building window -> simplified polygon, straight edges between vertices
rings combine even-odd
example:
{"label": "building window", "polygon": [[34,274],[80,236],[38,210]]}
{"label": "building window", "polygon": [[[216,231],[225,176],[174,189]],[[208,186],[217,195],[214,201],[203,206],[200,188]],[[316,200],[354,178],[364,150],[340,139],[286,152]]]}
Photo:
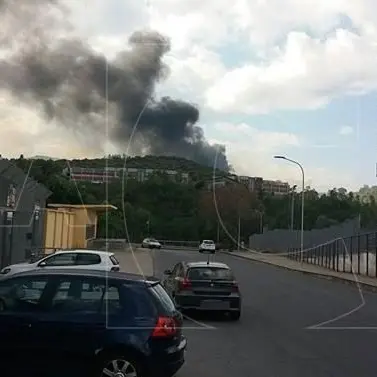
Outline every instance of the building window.
{"label": "building window", "polygon": [[93,239],[95,238],[95,224],[87,224],[86,227],[86,240]]}
{"label": "building window", "polygon": [[16,187],[12,184],[8,186],[7,203],[7,207],[14,208],[16,203]]}

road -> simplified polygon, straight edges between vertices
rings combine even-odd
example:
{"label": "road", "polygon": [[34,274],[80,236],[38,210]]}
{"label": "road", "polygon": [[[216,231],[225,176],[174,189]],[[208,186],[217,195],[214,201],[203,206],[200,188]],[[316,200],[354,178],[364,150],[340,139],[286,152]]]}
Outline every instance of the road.
{"label": "road", "polygon": [[[250,377],[372,377],[376,376],[375,357],[377,346],[377,294],[364,292],[365,305],[355,312],[317,329],[307,328],[344,315],[362,304],[362,298],[357,288],[338,282],[316,278],[311,276],[245,260],[219,253],[214,260],[227,263],[235,272],[243,297],[243,310],[240,322],[236,323],[219,318],[214,319],[205,315],[195,316],[194,321],[185,320],[185,332],[189,342],[187,361],[177,377],[227,377],[231,376]],[[164,250],[155,252],[155,274],[161,278],[163,270],[170,268],[180,260],[203,260],[203,256],[191,251]],[[362,328],[376,326],[375,330]]]}

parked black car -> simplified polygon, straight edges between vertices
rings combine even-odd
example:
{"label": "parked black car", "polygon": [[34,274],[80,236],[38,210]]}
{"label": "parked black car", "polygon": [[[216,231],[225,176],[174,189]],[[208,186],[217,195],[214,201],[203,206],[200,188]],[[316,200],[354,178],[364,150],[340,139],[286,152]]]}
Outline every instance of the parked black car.
{"label": "parked black car", "polygon": [[181,331],[182,317],[159,281],[125,273],[69,269],[53,269],[24,272],[0,279],[0,365],[2,377],[65,377],[69,376],[108,377],[160,377],[173,376],[183,365],[186,340]]}
{"label": "parked black car", "polygon": [[241,313],[241,296],[237,282],[230,268],[225,263],[209,262],[181,262],[175,265],[174,269],[165,271],[166,278],[163,283],[166,290],[175,302],[177,307],[181,310],[187,310],[189,309],[211,311],[219,311],[228,313],[233,320],[239,320]]}

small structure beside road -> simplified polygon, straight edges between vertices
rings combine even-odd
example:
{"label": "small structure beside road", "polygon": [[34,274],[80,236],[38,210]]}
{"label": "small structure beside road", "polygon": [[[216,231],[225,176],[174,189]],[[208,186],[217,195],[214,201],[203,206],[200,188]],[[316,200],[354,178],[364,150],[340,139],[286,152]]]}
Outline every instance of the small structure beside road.
{"label": "small structure beside road", "polygon": [[106,211],[118,210],[116,206],[105,204],[98,205],[92,204],[75,205],[67,204],[49,204],[46,213],[45,232],[44,247],[47,253],[52,252],[56,249],[79,248],[87,248],[90,241],[95,240],[97,236],[98,220],[98,215]]}

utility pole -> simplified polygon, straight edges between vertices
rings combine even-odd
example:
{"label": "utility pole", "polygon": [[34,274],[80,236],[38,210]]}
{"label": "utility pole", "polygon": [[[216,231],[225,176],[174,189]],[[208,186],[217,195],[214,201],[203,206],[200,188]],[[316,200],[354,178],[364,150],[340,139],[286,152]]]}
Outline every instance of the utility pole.
{"label": "utility pole", "polygon": [[295,197],[295,190],[297,186],[298,185],[294,185],[292,188],[291,193],[291,222],[290,229],[293,230],[294,228],[294,221]]}
{"label": "utility pole", "polygon": [[241,227],[241,221],[240,214],[238,214],[238,249],[236,250],[240,251],[240,243]]}
{"label": "utility pole", "polygon": [[150,237],[150,213],[148,216],[147,225],[148,233],[148,237]]}

